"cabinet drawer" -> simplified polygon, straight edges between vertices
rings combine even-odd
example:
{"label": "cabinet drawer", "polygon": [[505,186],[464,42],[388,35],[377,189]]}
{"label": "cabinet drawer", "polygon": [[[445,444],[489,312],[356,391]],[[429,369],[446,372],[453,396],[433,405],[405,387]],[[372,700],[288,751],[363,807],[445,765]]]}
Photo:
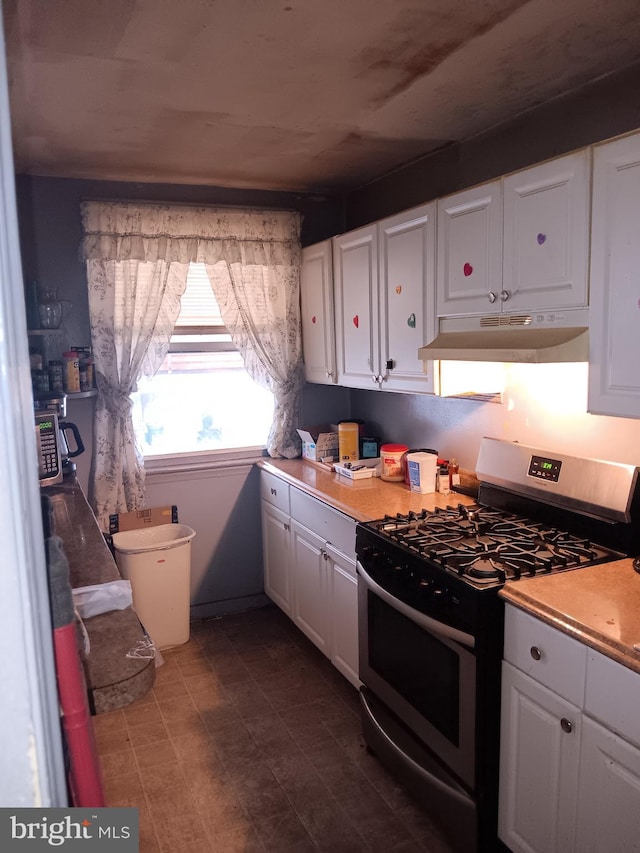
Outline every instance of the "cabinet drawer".
{"label": "cabinet drawer", "polygon": [[597,652],[588,650],[585,704],[585,713],[598,720],[607,727],[635,745],[640,747],[640,674]]}
{"label": "cabinet drawer", "polygon": [[505,615],[505,638],[504,659],[573,704],[582,707],[585,688],[587,647],[570,637],[530,615],[507,604]]}
{"label": "cabinet drawer", "polygon": [[289,486],[286,482],[270,473],[263,470],[261,473],[261,495],[262,499],[279,508],[288,515],[290,514],[289,491]]}
{"label": "cabinet drawer", "polygon": [[295,488],[291,488],[291,516],[312,531],[328,542],[345,555],[353,557],[355,553],[355,532],[356,524],[354,520],[324,503]]}

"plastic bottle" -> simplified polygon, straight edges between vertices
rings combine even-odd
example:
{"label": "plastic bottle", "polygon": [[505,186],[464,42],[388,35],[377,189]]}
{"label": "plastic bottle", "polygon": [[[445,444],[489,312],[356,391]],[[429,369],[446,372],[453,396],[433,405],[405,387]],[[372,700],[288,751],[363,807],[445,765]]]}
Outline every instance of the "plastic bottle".
{"label": "plastic bottle", "polygon": [[359,460],[359,425],[354,422],[340,422],[338,426],[339,452],[339,460],[341,463],[355,461]]}

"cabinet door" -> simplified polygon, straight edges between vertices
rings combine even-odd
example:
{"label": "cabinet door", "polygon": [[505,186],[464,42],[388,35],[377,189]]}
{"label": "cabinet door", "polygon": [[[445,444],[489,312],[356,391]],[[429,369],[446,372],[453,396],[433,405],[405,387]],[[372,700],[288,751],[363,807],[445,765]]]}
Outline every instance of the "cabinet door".
{"label": "cabinet door", "polygon": [[291,616],[290,544],[291,538],[289,516],[263,499],[262,504],[262,522],[264,573],[264,580],[265,592],[285,613]]}
{"label": "cabinet door", "polygon": [[640,290],[638,275],[640,267],[640,134],[636,134],[594,148],[594,160],[590,284],[590,342],[588,410],[592,413],[640,418],[640,336],[638,332],[640,317]]}
{"label": "cabinet door", "polygon": [[631,853],[640,851],[640,749],[619,737],[585,716],[583,723],[580,774],[577,843],[576,849],[582,853]]}
{"label": "cabinet door", "polygon": [[578,709],[504,661],[503,665],[500,767],[499,836],[512,852],[569,853],[575,849],[575,822],[577,806],[577,780],[579,761],[581,715]]}
{"label": "cabinet door", "polygon": [[295,520],[292,520],[292,539],[293,621],[325,655],[329,656],[327,558],[324,540]]}
{"label": "cabinet door", "polygon": [[500,180],[438,200],[437,316],[450,316],[483,313],[495,313],[501,310],[500,294],[502,290],[502,190]]}
{"label": "cabinet door", "polygon": [[400,391],[434,392],[433,363],[429,363],[426,374],[424,363],[418,358],[418,349],[435,338],[435,204],[429,204],[379,222],[380,256],[379,268],[381,364],[383,388]]}
{"label": "cabinet door", "polygon": [[503,311],[540,310],[588,306],[587,278],[589,239],[589,150],[556,159],[506,177],[503,182],[504,208]]}
{"label": "cabinet door", "polygon": [[358,643],[358,607],[356,565],[355,560],[346,556],[327,543],[326,549],[330,574],[330,588],[329,615],[331,623],[331,633],[330,656],[333,664],[357,689],[360,685],[358,659],[359,652]]}
{"label": "cabinet door", "polygon": [[338,384],[350,387],[371,388],[379,387],[380,371],[378,323],[378,281],[377,226],[374,224],[333,238],[334,284],[336,320],[336,345]]}
{"label": "cabinet door", "polygon": [[336,382],[335,359],[335,332],[333,302],[333,281],[331,241],[327,240],[318,244],[306,247],[302,252],[301,287],[301,303],[303,350],[306,381],[316,383],[331,384]]}

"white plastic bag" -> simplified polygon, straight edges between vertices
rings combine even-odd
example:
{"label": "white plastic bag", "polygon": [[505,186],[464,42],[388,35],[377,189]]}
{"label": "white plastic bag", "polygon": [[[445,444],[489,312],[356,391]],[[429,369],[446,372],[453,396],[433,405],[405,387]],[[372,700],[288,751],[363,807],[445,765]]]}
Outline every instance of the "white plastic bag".
{"label": "white plastic bag", "polygon": [[132,605],[132,596],[130,580],[119,580],[111,582],[72,589],[74,604],[80,616],[84,619],[107,612],[115,610],[120,610]]}

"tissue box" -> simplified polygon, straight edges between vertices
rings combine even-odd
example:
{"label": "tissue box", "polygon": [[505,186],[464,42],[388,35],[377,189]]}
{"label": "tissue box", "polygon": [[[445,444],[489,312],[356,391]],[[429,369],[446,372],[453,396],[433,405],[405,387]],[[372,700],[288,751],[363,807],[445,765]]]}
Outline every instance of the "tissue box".
{"label": "tissue box", "polygon": [[322,425],[308,426],[296,429],[302,441],[302,454],[303,458],[313,461],[321,461],[323,457],[330,456],[338,457],[338,431],[336,425],[328,424],[320,424]]}

